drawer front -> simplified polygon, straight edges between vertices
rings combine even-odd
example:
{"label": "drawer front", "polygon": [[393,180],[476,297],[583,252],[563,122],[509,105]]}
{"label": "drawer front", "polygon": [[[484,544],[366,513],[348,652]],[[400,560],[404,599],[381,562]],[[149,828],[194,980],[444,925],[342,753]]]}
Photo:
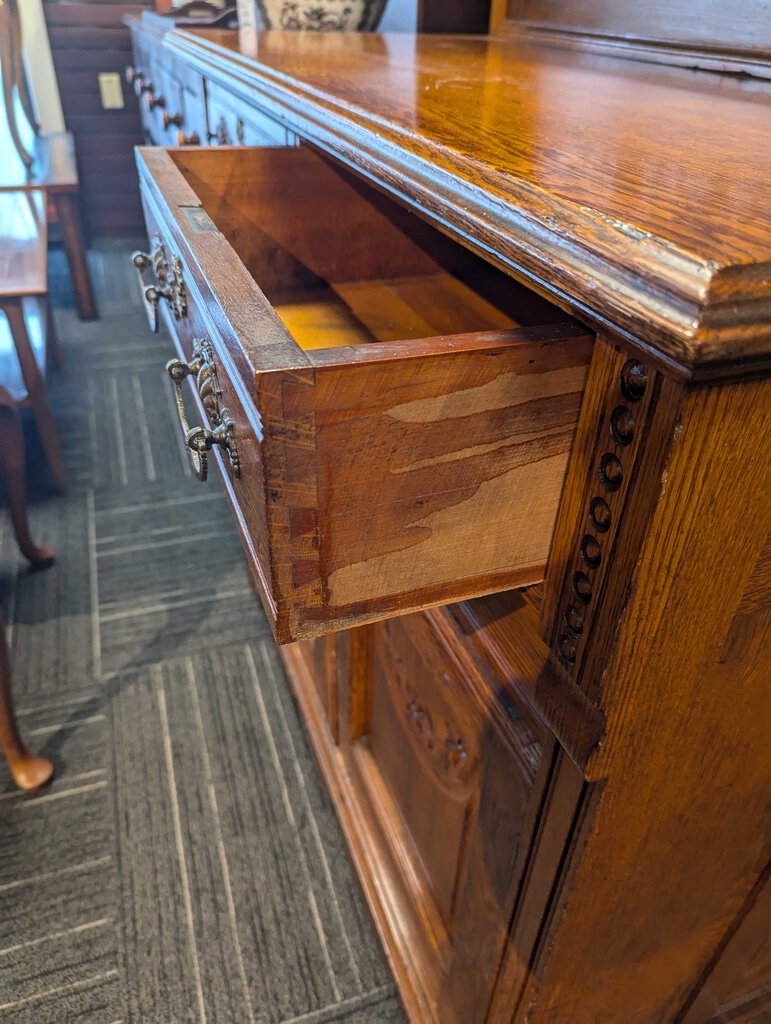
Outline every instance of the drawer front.
{"label": "drawer front", "polygon": [[[250,455],[225,481],[278,642],[293,641],[542,579],[593,340],[573,323],[424,337],[426,328],[457,324],[491,326],[501,314],[478,297],[436,275],[423,247],[402,236],[392,216],[366,201],[330,167],[306,149],[142,150],[139,160],[149,235],[160,234],[168,251],[178,257],[187,288],[188,315],[172,322],[188,356],[196,339],[209,344],[228,409],[235,412],[239,452],[244,430]],[[271,303],[261,289],[326,296],[333,287],[319,281],[334,281],[335,303]],[[374,343],[360,344],[362,316],[369,323]],[[324,339],[320,351],[303,347],[306,333]],[[387,340],[407,329],[407,341]]]}
{"label": "drawer front", "polygon": [[168,121],[168,115],[172,116],[181,109],[181,93],[179,84],[174,77],[156,65],[153,75],[153,92],[145,95],[144,100],[153,129],[153,136],[159,140],[159,144],[164,145],[172,144],[175,137],[175,129]]}
{"label": "drawer front", "polygon": [[206,145],[208,137],[208,124],[206,114],[205,87],[203,78],[196,73],[192,72],[187,73],[187,68],[186,73],[181,76],[181,110],[182,120],[176,138],[179,144],[190,145]]}
{"label": "drawer front", "polygon": [[[252,404],[234,384],[240,378],[222,345],[215,327],[208,316],[194,277],[180,260],[173,236],[152,198],[143,193],[142,198],[146,224],[151,243],[151,256],[154,260],[160,250],[166,263],[179,268],[184,302],[182,309],[165,300],[160,300],[158,312],[174,342],[180,363],[190,369],[179,384],[169,378],[169,388],[178,389],[188,422],[180,421],[178,439],[169,438],[169,443],[179,443],[188,456],[193,473],[206,479],[211,475],[220,477],[242,540],[251,577],[269,614],[272,608],[272,588],[265,572],[270,563],[265,508],[260,419]],[[203,466],[200,454],[189,447],[186,434],[195,427],[214,432],[224,424],[227,428],[226,445],[214,443],[205,453]]]}
{"label": "drawer front", "polygon": [[143,83],[152,86],[153,95],[162,97],[163,104],[151,109],[148,92],[142,91],[137,97],[144,131],[148,139],[155,145],[173,146],[178,145],[206,145],[208,136],[204,83],[201,75],[176,59],[173,54],[164,49],[160,40],[150,41],[134,29],[132,35],[134,59],[130,82],[133,91],[137,93]]}
{"label": "drawer front", "polygon": [[[211,340],[211,325],[200,314],[194,287],[191,294],[192,306],[189,323],[182,327],[166,309],[165,314],[166,325],[174,338],[181,365],[188,368],[181,386],[181,395],[189,422],[179,423],[179,442],[188,452],[194,474],[201,476],[201,458],[206,461],[204,481],[210,475],[218,476],[223,486],[242,540],[251,577],[269,614],[271,610],[272,590],[263,570],[270,564],[264,497],[264,474],[258,422],[253,410],[246,408],[232,382],[232,370]],[[224,443],[213,443],[204,455],[190,450],[187,442],[190,428],[198,427],[207,432],[225,432]],[[179,387],[170,381],[169,387]]]}
{"label": "drawer front", "polygon": [[250,105],[235,103],[232,96],[220,87],[208,82],[206,97],[208,123],[209,127],[209,141],[216,145],[279,146],[288,145],[287,131],[284,127],[257,108]]}

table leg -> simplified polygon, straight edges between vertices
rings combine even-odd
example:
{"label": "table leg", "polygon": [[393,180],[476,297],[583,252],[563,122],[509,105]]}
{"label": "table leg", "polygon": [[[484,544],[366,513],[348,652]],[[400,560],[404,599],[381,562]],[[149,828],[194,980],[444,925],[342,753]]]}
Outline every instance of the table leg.
{"label": "table leg", "polygon": [[56,488],[63,494],[67,489],[67,479],[55,425],[50,409],[46,388],[30,343],[23,312],[22,302],[18,299],[3,299],[2,309],[7,316],[23,377],[41,440]]}
{"label": "table leg", "polygon": [[57,370],[62,370],[63,362],[52,306],[47,295],[43,300],[45,306],[46,326],[46,367],[52,366]]}
{"label": "table leg", "polygon": [[26,493],[24,445],[20,417],[16,407],[0,404],[0,467],[4,468],[6,485],[12,522],[18,545],[24,557],[37,566],[43,566],[53,561],[54,553],[50,547],[36,545],[30,536],[28,523]]}
{"label": "table leg", "polygon": [[98,315],[92,284],[88,267],[85,243],[77,207],[78,197],[77,192],[50,193],[55,205],[57,217],[61,229],[64,246],[76,299],[80,319],[97,319]]}

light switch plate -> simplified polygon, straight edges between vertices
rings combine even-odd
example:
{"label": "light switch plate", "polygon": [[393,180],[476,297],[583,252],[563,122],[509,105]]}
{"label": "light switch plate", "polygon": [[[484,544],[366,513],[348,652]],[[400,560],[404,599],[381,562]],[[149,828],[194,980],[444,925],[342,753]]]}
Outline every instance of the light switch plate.
{"label": "light switch plate", "polygon": [[124,102],[121,79],[119,73],[109,72],[99,73],[98,77],[101,100],[103,109],[122,109],[124,106]]}

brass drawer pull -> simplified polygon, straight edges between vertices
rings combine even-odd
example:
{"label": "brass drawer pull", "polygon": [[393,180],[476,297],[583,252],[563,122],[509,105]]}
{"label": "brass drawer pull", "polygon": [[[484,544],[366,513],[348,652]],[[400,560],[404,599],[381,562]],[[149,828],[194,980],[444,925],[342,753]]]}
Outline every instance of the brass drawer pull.
{"label": "brass drawer pull", "polygon": [[167,130],[173,125],[181,129],[183,122],[183,116],[181,112],[171,115],[165,109],[162,116],[162,119],[164,130]]}
{"label": "brass drawer pull", "polygon": [[165,109],[166,103],[165,98],[160,94],[156,94],[151,91],[148,96],[148,108],[151,112],[157,108]]}
{"label": "brass drawer pull", "polygon": [[[152,333],[158,333],[158,305],[161,297],[169,302],[175,319],[179,320],[187,315],[187,295],[181,263],[178,257],[174,257],[170,268],[160,235],[156,234],[153,239],[154,245],[151,255],[141,251],[135,251],[131,258],[133,264],[139,272],[140,284],[145,306],[145,310]],[[153,272],[155,283],[145,284],[144,272],[150,268]]]}
{"label": "brass drawer pull", "polygon": [[177,135],[177,144],[180,146],[196,146],[200,145],[200,137],[197,132],[187,135],[182,131],[180,130]]}
{"label": "brass drawer pull", "polygon": [[[192,469],[198,480],[205,481],[208,475],[208,451],[216,444],[227,452],[234,477],[240,477],[240,464],[234,433],[234,423],[227,410],[222,403],[222,394],[218,383],[216,367],[210,345],[206,340],[195,340],[192,360],[186,363],[179,359],[168,361],[166,371],[174,384],[177,409]],[[190,428],[186,413],[182,384],[189,375],[195,378],[195,385],[211,428],[198,427]]]}

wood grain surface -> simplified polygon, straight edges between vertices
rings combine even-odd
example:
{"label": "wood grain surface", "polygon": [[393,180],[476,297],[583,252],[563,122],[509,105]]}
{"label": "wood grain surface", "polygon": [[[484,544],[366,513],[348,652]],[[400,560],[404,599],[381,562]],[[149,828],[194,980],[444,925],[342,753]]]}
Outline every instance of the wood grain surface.
{"label": "wood grain surface", "polygon": [[[235,111],[265,110],[318,150],[142,153],[139,160],[149,219],[184,265],[191,315],[170,324],[187,358],[195,336],[211,338],[224,398],[238,422],[242,477],[217,456],[252,567],[278,635],[284,641],[385,617],[393,619],[287,649],[285,660],[412,1022],[421,1024],[699,1024],[766,1020],[771,957],[767,940],[769,535],[769,328],[768,85],[498,40],[260,36],[249,54],[228,34],[169,33],[164,48],[213,80]],[[544,585],[397,618],[419,607],[539,580],[529,555],[541,543],[550,559]],[[524,294],[523,281],[601,331],[596,340]]]}
{"label": "wood grain surface", "polygon": [[[654,498],[644,537],[617,572],[626,578],[626,602],[606,632],[605,655],[582,685],[601,697],[607,734],[586,766],[588,777],[606,780],[595,816],[584,831],[585,845],[574,855],[572,884],[531,975],[526,1017],[536,1024],[568,1019],[578,1024],[617,1019],[641,1024],[682,1019],[752,906],[751,898],[768,857],[768,650],[769,606],[740,610],[767,545],[771,488],[767,443],[769,380],[669,394],[657,415],[668,420],[667,404],[681,403],[664,462],[652,451],[659,465],[658,479],[645,484]],[[728,979],[714,975],[717,991],[743,996],[742,977],[767,979],[771,968],[767,945],[756,965],[735,963]],[[606,386],[616,387],[616,372],[610,372]]]}
{"label": "wood grain surface", "polygon": [[[187,284],[188,314],[169,323],[189,359],[192,325],[213,344],[224,403],[234,420],[242,471],[224,473],[276,637],[284,643],[390,615],[543,580],[566,464],[578,416],[593,337],[571,321],[505,329],[517,321],[441,270],[426,238],[420,246],[370,200],[310,149],[298,148],[195,151],[138,151],[150,237],[159,232],[169,258],[179,255]],[[330,289],[345,306],[344,341],[371,338],[370,343],[314,348],[318,337],[340,325],[340,307],[316,309],[308,347],[276,315],[300,285],[328,301]],[[307,326],[294,301],[287,320],[290,326]]]}
{"label": "wood grain surface", "polygon": [[45,212],[45,200],[42,192],[3,192],[0,188],[0,296],[44,295],[47,289],[47,224]]}
{"label": "wood grain surface", "polygon": [[771,220],[767,195],[771,150],[768,129],[770,89],[765,83],[571,53],[498,39],[392,36],[314,37],[296,32],[259,35],[255,50],[241,50],[236,33],[169,32],[164,46],[227,88],[245,105],[255,102],[287,126],[388,188],[471,246],[599,326],[610,326],[688,374],[716,376],[744,373],[770,359],[771,309],[767,289]]}

